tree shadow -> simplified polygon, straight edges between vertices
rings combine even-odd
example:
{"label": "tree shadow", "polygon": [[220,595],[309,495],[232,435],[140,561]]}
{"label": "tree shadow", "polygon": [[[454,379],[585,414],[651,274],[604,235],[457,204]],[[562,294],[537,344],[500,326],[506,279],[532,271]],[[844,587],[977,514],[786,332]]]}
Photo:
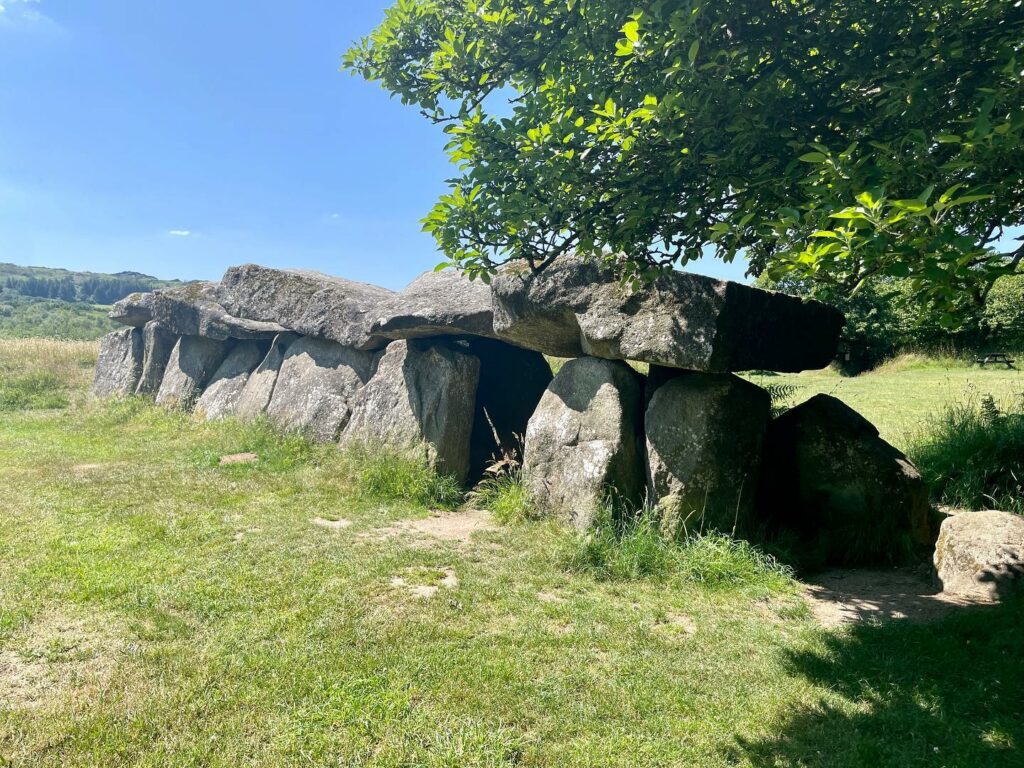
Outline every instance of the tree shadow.
{"label": "tree shadow", "polygon": [[902,621],[858,625],[848,631],[829,635],[812,648],[791,652],[788,661],[792,674],[801,675],[817,687],[827,689],[816,702],[790,713],[780,732],[759,739],[739,740],[729,759],[774,768],[789,766],[841,768],[852,767],[1024,765],[1024,599],[1018,597],[1004,604],[958,609],[943,621],[929,624]]}

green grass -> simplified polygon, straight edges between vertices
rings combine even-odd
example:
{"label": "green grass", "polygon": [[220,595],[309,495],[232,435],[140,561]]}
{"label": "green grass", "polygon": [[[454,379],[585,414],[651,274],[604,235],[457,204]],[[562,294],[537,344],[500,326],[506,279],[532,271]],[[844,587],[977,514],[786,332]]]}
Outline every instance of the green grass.
{"label": "green grass", "polygon": [[566,569],[571,572],[593,575],[597,580],[624,581],[651,578],[679,585],[690,583],[707,587],[746,586],[773,591],[785,590],[792,576],[791,571],[747,542],[716,534],[700,534],[688,535],[678,540],[665,536],[654,511],[646,511],[629,520],[616,520],[610,508],[605,510],[592,531],[566,539],[560,559]]}
{"label": "green grass", "polygon": [[[409,481],[410,468],[388,457],[358,456],[277,433],[265,424],[203,423],[135,399],[101,405],[85,398],[84,350],[0,345],[0,383],[51,365],[68,384],[64,409],[8,409],[0,418],[0,766],[745,766],[979,766],[1012,764],[1024,743],[1023,604],[963,613],[928,627],[889,625],[826,633],[809,618],[797,585],[769,561],[726,539],[708,539],[669,545],[641,531],[613,531],[580,562],[565,555],[586,543],[551,524],[511,511],[508,524],[477,533],[468,544],[390,534],[397,522],[429,516],[435,491],[396,492],[389,470]],[[219,466],[220,455],[257,452],[255,464]],[[352,523],[336,530],[313,524],[315,517]],[[413,595],[416,584],[439,588],[432,598]],[[510,511],[517,508],[509,484],[500,494]]]}
{"label": "green grass", "polygon": [[937,417],[923,425],[910,450],[910,455],[930,487],[936,502],[960,509],[996,509],[1024,514],[1024,398],[1015,406],[1002,411],[990,397],[951,405]]}
{"label": "green grass", "polygon": [[504,472],[484,478],[469,495],[469,501],[472,505],[492,512],[500,523],[512,523],[540,519],[540,514],[535,507],[521,478],[520,472],[518,470],[511,472]]}
{"label": "green grass", "polygon": [[916,354],[897,358],[870,372],[856,377],[842,377],[832,369],[780,375],[747,375],[750,380],[762,386],[788,384],[797,388],[789,404],[798,404],[819,393],[830,394],[840,399],[862,414],[878,427],[883,438],[903,450],[907,450],[917,437],[922,425],[941,415],[947,405],[991,395],[1001,407],[1012,408],[1024,393],[1024,371],[990,367],[983,369],[953,358],[927,359]]}

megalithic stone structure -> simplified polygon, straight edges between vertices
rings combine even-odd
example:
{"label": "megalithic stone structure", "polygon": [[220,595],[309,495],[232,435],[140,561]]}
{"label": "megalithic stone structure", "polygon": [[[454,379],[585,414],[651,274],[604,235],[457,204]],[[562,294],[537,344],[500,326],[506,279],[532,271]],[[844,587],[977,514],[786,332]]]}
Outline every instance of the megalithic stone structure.
{"label": "megalithic stone structure", "polygon": [[[777,485],[758,491],[756,477],[778,462],[762,461],[764,435],[775,443],[788,421],[768,428],[768,394],[730,373],[754,369],[790,371],[825,367],[836,351],[844,316],[825,304],[681,272],[669,272],[635,291],[622,284],[606,263],[571,256],[538,273],[506,265],[488,285],[455,272],[425,273],[400,292],[318,273],[245,265],[229,269],[220,283],[197,283],[128,297],[115,305],[110,316],[130,327],[107,336],[103,343],[93,391],[102,396],[156,393],[157,401],[207,418],[268,416],[280,426],[323,441],[362,442],[404,451],[461,480],[473,483],[493,461],[523,460],[524,476],[537,507],[583,528],[592,525],[604,503],[620,503],[635,511],[648,504],[692,521],[695,511],[709,529],[758,529],[764,512],[754,500],[782,498]],[[840,418],[834,433],[839,442],[864,441]],[[895,527],[920,529],[920,508],[916,503]],[[815,520],[837,519],[820,495],[813,495]],[[553,379],[547,356],[574,358]],[[786,457],[815,450],[798,435]],[[830,428],[826,422],[813,434],[827,441]],[[792,496],[796,504],[810,503],[807,491]]]}

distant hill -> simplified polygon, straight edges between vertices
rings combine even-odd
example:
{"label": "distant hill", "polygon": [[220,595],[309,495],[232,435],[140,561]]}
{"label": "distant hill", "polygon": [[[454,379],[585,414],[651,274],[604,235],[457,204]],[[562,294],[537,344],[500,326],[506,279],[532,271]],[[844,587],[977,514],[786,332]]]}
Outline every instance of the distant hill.
{"label": "distant hill", "polygon": [[106,316],[110,305],[131,293],[179,285],[181,281],[165,281],[139,272],[125,271],[114,274],[79,272],[57,268],[39,267],[26,267],[0,262],[0,337],[51,337],[75,339],[96,339],[118,326]]}

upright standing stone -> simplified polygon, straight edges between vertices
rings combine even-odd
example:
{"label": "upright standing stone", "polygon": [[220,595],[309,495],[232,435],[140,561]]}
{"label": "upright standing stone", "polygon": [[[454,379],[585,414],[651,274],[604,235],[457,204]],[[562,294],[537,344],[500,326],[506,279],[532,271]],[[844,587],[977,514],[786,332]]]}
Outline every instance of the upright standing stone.
{"label": "upright standing stone", "polygon": [[136,393],[143,395],[155,395],[159,390],[166,368],[178,339],[176,335],[172,334],[156,322],[151,321],[146,323],[142,330],[144,347],[144,360],[143,367]]}
{"label": "upright standing stone", "polygon": [[271,401],[287,346],[295,340],[292,334],[281,334],[273,340],[271,347],[262,361],[253,373],[249,375],[244,388],[235,406],[234,413],[240,419],[253,420],[266,412]]}
{"label": "upright standing stone", "polygon": [[836,565],[862,565],[898,561],[910,555],[914,548],[933,544],[928,490],[915,467],[904,454],[880,438],[876,427],[836,398],[826,395],[817,395],[772,421],[766,436],[760,506],[774,530],[795,537],[798,550],[793,553],[809,566]]}
{"label": "upright standing stone", "polygon": [[230,347],[230,343],[194,336],[182,336],[174,347],[155,401],[167,407],[190,410],[202,392],[204,387],[226,356]]}
{"label": "upright standing stone", "polygon": [[143,355],[143,344],[142,331],[137,328],[126,328],[103,336],[98,357],[92,392],[99,397],[107,397],[117,395],[129,395],[134,393],[142,371]]}
{"label": "upright standing stone", "polygon": [[361,442],[373,445],[384,445],[423,459],[440,473],[465,481],[470,468],[470,444],[475,406],[475,397],[480,371],[480,360],[444,343],[411,340],[393,342],[381,357],[376,373],[361,392],[343,437],[343,442]]}
{"label": "upright standing stone", "polygon": [[289,346],[283,360],[268,408],[268,416],[282,428],[307,432],[315,439],[326,442],[336,440],[344,426],[348,423],[356,394],[370,377],[377,357],[372,353],[355,350],[327,340],[302,337]]}
{"label": "upright standing stone", "polygon": [[237,344],[220,365],[196,403],[195,412],[208,420],[220,419],[233,414],[251,374],[265,357],[268,345],[252,341],[245,341]]}
{"label": "upright standing stone", "polygon": [[766,391],[731,374],[685,373],[662,384],[653,393],[645,417],[650,499],[659,507],[668,532],[715,530],[728,534],[738,531],[745,533],[751,530],[758,484],[763,439],[770,415],[770,397]]}
{"label": "upright standing stone", "polygon": [[532,498],[540,510],[570,522],[582,530],[592,525],[607,495],[612,494],[628,504],[637,504],[642,500],[644,481],[642,442],[642,383],[639,375],[625,363],[586,357],[566,362],[548,387],[527,426],[523,470],[524,480]]}
{"label": "upright standing stone", "polygon": [[610,268],[599,260],[563,256],[538,275],[515,265],[504,268],[492,281],[495,334],[504,341],[559,357],[575,357],[583,354],[609,359],[633,360],[696,371],[723,372],[762,369],[793,371],[825,367],[834,357],[844,319],[841,313],[825,304],[683,272],[669,272],[633,292],[621,283]]}

